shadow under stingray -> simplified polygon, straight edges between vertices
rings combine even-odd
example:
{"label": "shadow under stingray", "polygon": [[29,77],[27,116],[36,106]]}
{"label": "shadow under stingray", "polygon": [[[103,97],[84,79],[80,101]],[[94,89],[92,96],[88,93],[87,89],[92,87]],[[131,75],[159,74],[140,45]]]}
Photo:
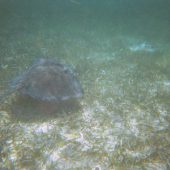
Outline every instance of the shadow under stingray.
{"label": "shadow under stingray", "polygon": [[34,99],[30,97],[22,96],[18,96],[15,101],[13,101],[10,107],[10,111],[11,109],[13,119],[17,121],[28,122],[46,121],[57,117],[68,116],[71,114],[72,115],[77,112],[81,109],[81,105],[79,101],[73,99],[73,100],[58,102],[59,103],[53,102],[49,102],[39,101]]}

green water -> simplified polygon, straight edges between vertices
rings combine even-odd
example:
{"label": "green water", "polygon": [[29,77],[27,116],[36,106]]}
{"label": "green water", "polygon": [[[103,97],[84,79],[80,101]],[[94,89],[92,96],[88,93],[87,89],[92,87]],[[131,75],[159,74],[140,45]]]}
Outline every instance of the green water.
{"label": "green water", "polygon": [[166,170],[170,169],[170,77],[170,37],[169,30],[170,24],[169,20],[170,2],[166,0],[109,0],[103,1],[91,0],[29,0],[0,0],[0,94],[7,92],[9,82],[29,68],[36,59],[43,57],[53,58],[71,66],[75,69],[84,90],[84,96],[80,103],[81,107],[77,110],[57,111],[52,114],[46,114],[47,110],[40,113],[36,110],[38,106],[33,102],[28,103],[18,99],[18,93],[11,94],[0,106],[0,169],[5,170],[118,170]]}

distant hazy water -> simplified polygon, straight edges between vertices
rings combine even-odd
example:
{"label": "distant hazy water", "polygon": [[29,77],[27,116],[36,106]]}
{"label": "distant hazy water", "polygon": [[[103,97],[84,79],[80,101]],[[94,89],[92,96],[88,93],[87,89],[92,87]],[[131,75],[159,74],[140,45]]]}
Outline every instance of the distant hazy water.
{"label": "distant hazy water", "polygon": [[[23,0],[0,0],[0,95],[8,90],[7,85],[12,79],[21,74],[39,57],[50,57],[71,65],[75,68],[84,90],[84,97],[81,102],[82,107],[79,111],[71,113],[60,113],[56,115],[36,114],[35,103],[26,103],[28,110],[18,109],[18,113],[13,113],[12,107],[16,104],[17,94],[8,97],[6,102],[0,105],[0,169],[48,169],[98,169],[106,170],[115,169],[146,169],[169,170],[170,140],[169,127],[170,119],[169,115],[170,111],[170,37],[169,30],[170,24],[169,20],[170,2],[166,0],[124,0],[114,1],[108,0],[104,1],[90,0],[34,0],[29,1]],[[21,103],[22,109],[26,106]]]}

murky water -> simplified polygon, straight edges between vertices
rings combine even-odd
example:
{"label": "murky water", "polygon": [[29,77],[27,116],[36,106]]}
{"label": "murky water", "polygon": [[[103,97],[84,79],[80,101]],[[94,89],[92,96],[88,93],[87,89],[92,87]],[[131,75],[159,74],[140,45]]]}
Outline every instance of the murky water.
{"label": "murky water", "polygon": [[170,4],[168,0],[130,0],[111,1],[59,0],[34,0],[28,1],[24,0],[0,0],[0,94],[2,95],[9,90],[8,86],[11,81],[30,67],[35,60],[42,57],[53,58],[74,67],[84,90],[84,97],[80,102],[79,109],[66,108],[58,110],[52,113],[47,113],[51,108],[40,105],[35,101],[20,99],[17,92],[10,95],[0,105],[0,168],[4,170],[66,170],[90,169],[99,170],[136,170],[140,169],[155,170],[168,170],[170,166],[170,126],[170,59],[169,10]]}

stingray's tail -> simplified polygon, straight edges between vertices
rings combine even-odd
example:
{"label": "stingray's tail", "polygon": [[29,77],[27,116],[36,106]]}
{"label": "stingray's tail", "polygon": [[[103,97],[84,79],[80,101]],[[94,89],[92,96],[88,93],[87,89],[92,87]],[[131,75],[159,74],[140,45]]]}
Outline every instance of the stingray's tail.
{"label": "stingray's tail", "polygon": [[13,90],[10,90],[1,95],[0,96],[0,104],[4,103],[11,94],[14,93],[15,89],[11,89]]}

